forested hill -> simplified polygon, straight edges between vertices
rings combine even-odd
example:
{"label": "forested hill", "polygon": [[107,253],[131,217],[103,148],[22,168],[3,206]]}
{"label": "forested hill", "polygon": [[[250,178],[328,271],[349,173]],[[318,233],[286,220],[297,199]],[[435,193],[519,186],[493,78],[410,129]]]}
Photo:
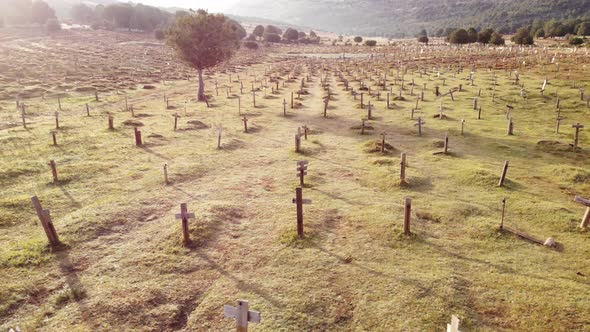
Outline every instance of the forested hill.
{"label": "forested hill", "polygon": [[434,32],[441,28],[458,27],[468,27],[483,28],[491,26],[505,33],[514,31],[519,27],[532,22],[535,19],[545,19],[586,18],[590,16],[590,1],[586,0],[272,0],[240,0],[229,12],[236,15],[254,16],[284,21],[294,24],[313,27],[319,29],[341,33],[400,37],[413,35],[422,28]]}

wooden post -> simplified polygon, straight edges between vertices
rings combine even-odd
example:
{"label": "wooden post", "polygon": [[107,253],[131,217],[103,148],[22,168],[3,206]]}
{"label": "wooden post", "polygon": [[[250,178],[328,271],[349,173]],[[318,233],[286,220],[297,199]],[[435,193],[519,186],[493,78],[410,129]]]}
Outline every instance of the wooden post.
{"label": "wooden post", "polygon": [[473,109],[476,110],[477,110],[478,106],[478,100],[479,99],[475,98],[473,100]]}
{"label": "wooden post", "polygon": [[448,152],[448,144],[449,142],[448,131],[445,136],[444,143],[444,154],[447,154]]}
{"label": "wooden post", "polygon": [[21,113],[23,128],[27,129],[26,124],[26,107],[24,103],[21,104],[22,110],[21,108]]}
{"label": "wooden post", "polygon": [[292,200],[294,201],[292,202],[296,204],[297,216],[297,234],[299,238],[303,238],[304,236],[303,219],[303,204],[310,204],[312,200],[304,200],[302,196],[302,188],[297,186],[296,191],[296,198]]}
{"label": "wooden post", "polygon": [[221,149],[221,142],[222,132],[222,128],[220,127],[218,132],[217,149]]}
{"label": "wooden post", "polygon": [[501,187],[505,184],[504,183],[507,173],[507,171],[509,166],[509,162],[510,161],[506,160],[503,167],[500,179],[498,185],[500,187]]}
{"label": "wooden post", "polygon": [[165,184],[169,184],[168,171],[168,165],[166,162],[163,167],[164,173]]}
{"label": "wooden post", "polygon": [[248,118],[244,116],[242,119],[242,120],[244,124],[244,132],[247,133],[248,133],[248,128],[247,126]]}
{"label": "wooden post", "polygon": [[390,93],[387,93],[387,107],[389,110],[390,106]]}
{"label": "wooden post", "polygon": [[418,135],[421,136],[422,134],[422,125],[426,123],[423,120],[422,122],[422,117],[418,117],[417,124],[414,125],[417,126],[418,126]]}
{"label": "wooden post", "polygon": [[261,319],[260,312],[250,311],[249,308],[248,301],[242,300],[237,300],[237,306],[235,307],[227,305],[224,305],[224,316],[227,318],[231,318],[236,320],[236,332],[248,332],[248,322],[256,323],[260,323]]}
{"label": "wooden post", "polygon": [[501,231],[504,227],[505,210],[506,206],[506,198],[503,198],[502,203],[502,211],[501,220],[500,229]]}
{"label": "wooden post", "polygon": [[507,134],[509,135],[513,135],[513,130],[514,126],[513,122],[512,117],[510,117],[508,126],[508,130]]}
{"label": "wooden post", "polygon": [[56,129],[57,129],[61,128],[59,126],[59,113],[57,110],[55,113],[55,117]]}
{"label": "wooden post", "polygon": [[385,153],[385,138],[386,134],[384,133],[382,133],[381,136],[382,136],[381,149],[381,153]]}
{"label": "wooden post", "polygon": [[366,121],[365,119],[361,119],[362,123],[361,121],[361,130],[360,134],[363,135],[364,135],[365,127],[365,121]]}
{"label": "wooden post", "polygon": [[367,119],[370,120],[372,119],[372,106],[370,101],[369,100],[367,107],[367,111],[368,111],[367,115],[368,115]]}
{"label": "wooden post", "polygon": [[300,179],[300,186],[303,187],[304,185],[304,176],[308,175],[307,174],[308,161],[306,160],[302,160],[304,161],[298,161],[297,164],[297,169],[298,175]]}
{"label": "wooden post", "polygon": [[61,102],[61,100],[59,96],[58,97],[58,107],[59,111],[62,111]]}
{"label": "wooden post", "polygon": [[96,90],[95,92],[95,101],[98,102],[99,102],[98,92]]}
{"label": "wooden post", "polygon": [[404,220],[403,231],[405,236],[411,235],[410,227],[411,215],[411,200],[410,196],[405,198],[404,215]]}
{"label": "wooden post", "polygon": [[328,95],[326,98],[325,96],[324,103],[324,117],[327,117],[327,112],[329,100],[330,97]]}
{"label": "wooden post", "polygon": [[50,216],[49,210],[45,210],[43,209],[39,200],[37,196],[31,198],[34,207],[37,213],[37,215],[43,227],[51,246],[56,246],[61,245],[56,231]]}
{"label": "wooden post", "polygon": [[53,145],[55,146],[59,145],[57,143],[56,132],[54,131],[51,132],[53,143]]}
{"label": "wooden post", "polygon": [[139,131],[137,127],[134,127],[135,139],[136,146],[141,146],[142,144],[141,131]]}
{"label": "wooden post", "polygon": [[579,140],[579,133],[580,129],[584,128],[584,125],[582,125],[579,123],[572,125],[573,128],[575,128],[575,132],[573,148],[575,152],[576,151],[578,146]]}
{"label": "wooden post", "polygon": [[481,118],[481,114],[482,110],[481,105],[478,109],[478,113],[477,118],[479,121]]}
{"label": "wooden post", "polygon": [[303,131],[304,129],[304,139],[307,140],[307,137],[309,128],[305,125],[303,126],[302,127]]}
{"label": "wooden post", "polygon": [[174,131],[178,130],[177,129],[178,120],[179,116],[178,113],[175,113],[174,118]]}
{"label": "wooden post", "polygon": [[465,121],[463,118],[461,121],[461,136],[465,135],[464,134],[464,129]]}
{"label": "wooden post", "polygon": [[583,197],[577,196],[576,195],[575,200],[575,201],[584,205],[587,207],[581,223],[580,226],[583,229],[587,228],[590,224],[590,200],[582,198]]}
{"label": "wooden post", "polygon": [[298,132],[296,135],[295,133],[295,151],[296,153],[300,153],[301,145],[301,136]]}
{"label": "wooden post", "polygon": [[291,103],[290,102],[291,106],[291,109],[295,108],[294,107],[294,97],[293,99],[294,94],[295,93],[291,92],[291,101],[290,99]]}
{"label": "wooden post", "polygon": [[364,108],[364,104],[363,99],[364,94],[362,91],[360,94],[360,104],[361,108]]}
{"label": "wooden post", "polygon": [[402,151],[400,158],[401,159],[400,166],[400,183],[403,184],[407,182],[405,180],[406,176],[406,153],[403,153]]}
{"label": "wooden post", "polygon": [[560,126],[561,121],[565,118],[561,116],[557,116],[556,121],[556,133],[559,134]]}
{"label": "wooden post", "polygon": [[53,183],[56,184],[58,183],[58,175],[56,167],[56,164],[54,160],[49,160],[51,161],[47,164],[51,167],[53,179]]}
{"label": "wooden post", "polygon": [[114,119],[112,115],[110,113],[108,116],[108,129],[110,130],[114,130]]}
{"label": "wooden post", "polygon": [[188,223],[188,219],[192,219],[196,217],[194,213],[188,213],[187,204],[182,202],[181,207],[181,213],[175,215],[176,220],[177,219],[181,219],[182,221],[183,237],[183,243],[186,247],[187,246],[191,243],[189,230]]}
{"label": "wooden post", "polygon": [[256,108],[256,101],[255,96],[256,98],[256,93],[253,89],[252,93],[253,99],[253,107]]}
{"label": "wooden post", "polygon": [[285,118],[287,116],[286,107],[287,103],[285,98],[283,102],[283,110]]}

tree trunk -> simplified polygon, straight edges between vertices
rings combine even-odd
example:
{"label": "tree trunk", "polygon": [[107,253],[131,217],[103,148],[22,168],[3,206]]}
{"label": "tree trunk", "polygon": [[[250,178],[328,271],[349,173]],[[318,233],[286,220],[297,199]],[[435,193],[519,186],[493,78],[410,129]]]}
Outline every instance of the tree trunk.
{"label": "tree trunk", "polygon": [[199,85],[198,96],[198,100],[201,101],[206,101],[206,97],[204,93],[204,83],[202,75],[202,69],[198,69]]}

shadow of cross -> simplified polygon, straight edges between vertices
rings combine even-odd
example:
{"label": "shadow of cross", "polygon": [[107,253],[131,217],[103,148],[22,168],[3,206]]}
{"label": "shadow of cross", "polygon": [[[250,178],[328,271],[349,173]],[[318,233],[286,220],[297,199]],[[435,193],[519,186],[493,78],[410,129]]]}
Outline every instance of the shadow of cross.
{"label": "shadow of cross", "polygon": [[224,316],[227,318],[232,318],[236,320],[236,332],[247,332],[248,328],[248,323],[251,322],[256,323],[260,323],[261,319],[260,312],[253,311],[249,311],[248,308],[249,308],[248,301],[242,300],[238,300],[236,307],[228,305],[224,305]]}
{"label": "shadow of cross", "polygon": [[182,202],[181,207],[181,213],[175,215],[176,219],[181,219],[182,221],[183,232],[184,244],[185,246],[189,245],[191,241],[190,239],[188,225],[188,219],[194,219],[196,214],[192,213],[188,213],[187,204]]}

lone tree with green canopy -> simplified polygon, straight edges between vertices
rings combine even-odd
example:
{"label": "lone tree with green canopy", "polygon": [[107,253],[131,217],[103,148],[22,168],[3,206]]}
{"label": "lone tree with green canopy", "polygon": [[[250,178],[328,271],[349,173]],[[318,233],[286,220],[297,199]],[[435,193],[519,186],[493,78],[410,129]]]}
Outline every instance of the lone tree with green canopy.
{"label": "lone tree with green canopy", "polygon": [[176,21],[171,25],[167,31],[167,40],[169,45],[175,49],[180,58],[190,66],[196,69],[198,73],[199,81],[198,100],[207,102],[204,91],[203,70],[213,67],[224,61],[228,60],[240,46],[239,28],[236,23],[220,14],[210,14],[203,10],[198,10],[195,14],[178,17]]}

